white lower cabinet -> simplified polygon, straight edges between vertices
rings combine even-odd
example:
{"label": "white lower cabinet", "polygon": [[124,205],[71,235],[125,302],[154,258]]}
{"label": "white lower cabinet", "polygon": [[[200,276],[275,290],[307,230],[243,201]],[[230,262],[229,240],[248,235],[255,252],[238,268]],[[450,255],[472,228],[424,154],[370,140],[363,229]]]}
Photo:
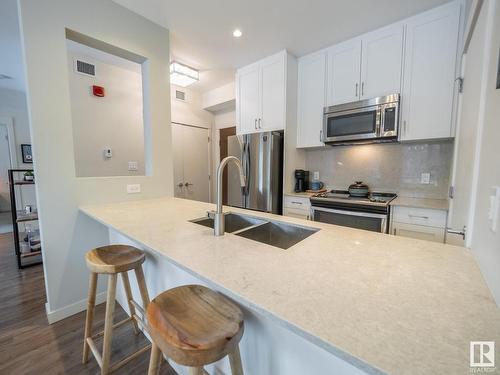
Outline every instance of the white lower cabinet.
{"label": "white lower cabinet", "polygon": [[392,227],[392,234],[399,236],[431,241],[436,242],[444,243],[445,235],[445,229],[443,228],[430,227],[403,223],[393,222]]}
{"label": "white lower cabinet", "polygon": [[393,206],[393,210],[390,233],[394,235],[443,243],[445,242],[445,232],[447,212],[443,210],[439,210],[423,208],[406,207],[398,206]]}
{"label": "white lower cabinet", "polygon": [[309,197],[305,197],[289,195],[284,196],[283,215],[286,216],[307,220],[310,220],[310,202]]}

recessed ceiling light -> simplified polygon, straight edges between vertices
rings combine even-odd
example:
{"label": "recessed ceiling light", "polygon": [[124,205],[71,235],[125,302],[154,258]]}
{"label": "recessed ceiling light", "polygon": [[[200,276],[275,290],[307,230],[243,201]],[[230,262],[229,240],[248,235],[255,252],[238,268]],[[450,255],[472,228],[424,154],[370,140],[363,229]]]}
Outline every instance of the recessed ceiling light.
{"label": "recessed ceiling light", "polygon": [[239,29],[235,29],[233,32],[233,36],[236,38],[238,38],[242,36],[242,31]]}

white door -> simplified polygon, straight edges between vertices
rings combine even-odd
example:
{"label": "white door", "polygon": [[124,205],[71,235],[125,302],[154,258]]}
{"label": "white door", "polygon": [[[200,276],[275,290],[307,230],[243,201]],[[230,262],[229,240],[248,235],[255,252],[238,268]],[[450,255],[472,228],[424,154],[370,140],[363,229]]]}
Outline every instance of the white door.
{"label": "white door", "polygon": [[184,126],[184,156],[183,161],[185,198],[205,202],[209,202],[209,167],[210,163],[209,152],[209,133],[208,129],[196,127]]}
{"label": "white door", "polygon": [[327,100],[328,106],[359,100],[360,90],[359,84],[360,80],[361,48],[361,39],[357,39],[337,45],[328,51],[328,87]]}
{"label": "white door", "polygon": [[[475,159],[478,124],[480,120],[480,104],[485,83],[482,79],[483,70],[486,63],[485,58],[484,44],[487,22],[482,18],[486,17],[487,12],[481,11],[480,18],[477,22],[465,59],[464,78],[464,87],[463,92],[460,96],[460,108],[455,145],[452,175],[453,197],[450,201],[450,208],[448,220],[448,227],[457,230],[462,230],[468,223],[471,209],[472,183]],[[448,233],[446,237],[446,243],[466,246],[462,236]]]}
{"label": "white door", "polygon": [[285,125],[285,58],[284,53],[264,61],[261,66],[261,115],[258,120],[258,126],[259,130],[279,130],[284,129]]}
{"label": "white door", "polygon": [[174,181],[174,196],[180,198],[185,198],[184,179],[183,161],[184,157],[184,143],[183,130],[184,126],[177,124],[172,123],[172,135],[173,157]]}
{"label": "white door", "polygon": [[260,90],[260,70],[258,66],[253,66],[241,71],[237,74],[238,90],[237,110],[238,114],[238,133],[246,133],[255,132],[258,126],[257,122],[260,117],[260,103],[261,99]]}
{"label": "white door", "polygon": [[312,147],[325,146],[322,141],[323,117],[323,113],[326,102],[326,67],[327,57],[325,52],[321,52],[316,54],[308,56],[300,60],[298,66],[298,111],[297,116],[298,120],[297,129],[297,147]]}
{"label": "white door", "polygon": [[402,59],[403,57],[403,23],[397,25],[388,27],[369,34],[362,40],[361,86],[360,99],[367,99],[401,92]]}
{"label": "white door", "polygon": [[0,212],[11,211],[10,200],[10,193],[8,179],[8,169],[11,169],[10,150],[7,126],[4,124],[0,124]]}
{"label": "white door", "polygon": [[209,145],[209,129],[190,126],[176,124],[172,124],[172,136],[174,160],[174,196],[181,198],[209,202],[209,166],[210,162]]}
{"label": "white door", "polygon": [[457,49],[459,20],[459,13],[460,9],[457,3],[452,3],[448,6],[441,8],[437,11],[413,18],[407,23],[404,77],[402,99],[402,140],[413,140],[452,137],[452,115],[455,81],[455,65]]}

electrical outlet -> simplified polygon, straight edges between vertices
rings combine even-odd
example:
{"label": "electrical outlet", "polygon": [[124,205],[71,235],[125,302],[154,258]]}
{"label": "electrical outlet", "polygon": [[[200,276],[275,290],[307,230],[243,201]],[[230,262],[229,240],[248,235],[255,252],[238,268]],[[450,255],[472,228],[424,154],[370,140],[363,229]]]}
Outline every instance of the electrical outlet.
{"label": "electrical outlet", "polygon": [[430,184],[430,173],[426,172],[427,173],[421,173],[421,177],[420,182],[422,184]]}
{"label": "electrical outlet", "polygon": [[113,154],[112,149],[108,147],[103,150],[103,152],[104,158],[108,159],[112,158]]}
{"label": "electrical outlet", "polygon": [[136,161],[129,161],[128,164],[128,171],[137,171],[138,169],[138,162]]}
{"label": "electrical outlet", "polygon": [[313,174],[313,179],[315,180],[319,180],[319,171],[314,171]]}
{"label": "electrical outlet", "polygon": [[130,194],[140,193],[141,191],[141,185],[139,184],[127,184],[127,193]]}

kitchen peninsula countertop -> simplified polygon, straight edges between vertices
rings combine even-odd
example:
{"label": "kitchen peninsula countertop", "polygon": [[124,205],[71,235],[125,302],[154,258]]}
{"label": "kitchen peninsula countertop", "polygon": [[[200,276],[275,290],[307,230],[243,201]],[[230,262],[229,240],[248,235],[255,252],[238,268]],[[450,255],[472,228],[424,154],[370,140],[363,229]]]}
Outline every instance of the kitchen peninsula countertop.
{"label": "kitchen peninsula countertop", "polygon": [[81,207],[82,212],[143,246],[163,256],[169,261],[212,285],[242,305],[264,315],[338,357],[369,373],[412,374],[469,374],[469,341],[500,341],[500,310],[495,304],[472,255],[464,248],[285,217],[226,207],[225,211],[237,212],[321,229],[291,248],[284,250],[230,234],[214,238],[213,230],[188,221],[206,216],[206,211],[215,207],[211,204],[173,198],[149,200]]}

